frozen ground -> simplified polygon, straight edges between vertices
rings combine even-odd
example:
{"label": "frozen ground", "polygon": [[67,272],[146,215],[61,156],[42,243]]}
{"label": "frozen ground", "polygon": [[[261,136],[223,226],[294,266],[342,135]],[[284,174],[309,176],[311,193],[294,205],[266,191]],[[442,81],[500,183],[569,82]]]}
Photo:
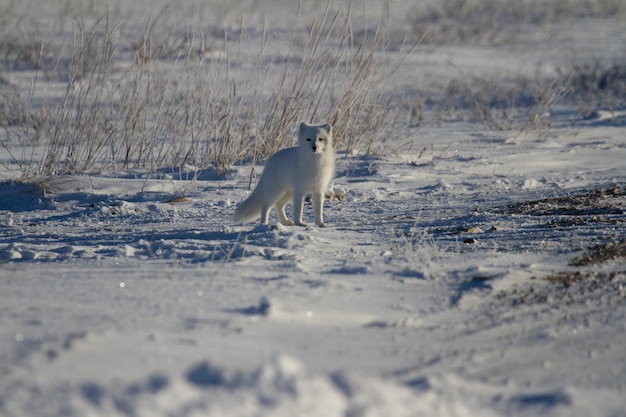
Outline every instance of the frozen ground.
{"label": "frozen ground", "polygon": [[[327,228],[239,225],[230,221],[235,205],[246,196],[251,166],[240,164],[221,177],[212,169],[109,170],[0,183],[0,415],[7,416],[479,416],[621,416],[626,414],[626,227],[626,115],[604,110],[583,120],[572,107],[556,107],[548,117],[550,125],[540,131],[492,130],[467,120],[445,120],[397,126],[398,137],[415,145],[375,155],[338,155],[337,174],[325,206]],[[555,51],[573,39],[569,34],[540,50],[525,47],[514,63],[510,54],[491,64],[499,50],[454,48],[415,52],[406,65],[423,65],[429,73],[403,77],[404,85],[444,79],[457,68],[527,70],[564,57]],[[15,70],[2,74],[8,80],[26,80],[28,73]],[[621,22],[610,29],[624,40],[626,30]],[[593,30],[575,34],[593,44]],[[10,167],[1,175],[8,180],[16,167]],[[580,55],[593,53],[583,41]],[[305,218],[312,219],[311,206],[305,206]]]}

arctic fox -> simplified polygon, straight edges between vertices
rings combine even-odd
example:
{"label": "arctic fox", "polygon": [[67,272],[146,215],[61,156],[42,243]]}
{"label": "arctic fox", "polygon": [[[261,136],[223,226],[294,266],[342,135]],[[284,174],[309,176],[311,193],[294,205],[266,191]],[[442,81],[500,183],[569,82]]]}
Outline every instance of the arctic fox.
{"label": "arctic fox", "polygon": [[[249,222],[261,217],[261,224],[267,224],[270,211],[275,206],[280,223],[284,225],[294,225],[305,226],[302,220],[303,212],[303,203],[306,196],[311,193],[316,225],[324,228],[323,211],[323,205],[324,195],[334,173],[335,165],[335,157],[332,140],[332,128],[330,124],[312,125],[302,122],[299,127],[298,134],[298,146],[281,150],[272,155],[267,161],[259,183],[249,197],[237,207],[234,217],[235,221]],[[289,220],[285,213],[285,207],[288,203],[292,204],[294,221]]]}

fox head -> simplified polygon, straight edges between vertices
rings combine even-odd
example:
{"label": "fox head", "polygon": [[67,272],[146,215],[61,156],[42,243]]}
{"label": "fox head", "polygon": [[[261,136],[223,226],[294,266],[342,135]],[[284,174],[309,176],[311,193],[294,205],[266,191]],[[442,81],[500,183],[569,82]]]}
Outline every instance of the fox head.
{"label": "fox head", "polygon": [[300,125],[298,133],[298,142],[300,147],[309,149],[316,154],[323,154],[328,150],[332,150],[333,145],[332,142],[332,127],[329,123],[318,125],[312,125],[302,122]]}

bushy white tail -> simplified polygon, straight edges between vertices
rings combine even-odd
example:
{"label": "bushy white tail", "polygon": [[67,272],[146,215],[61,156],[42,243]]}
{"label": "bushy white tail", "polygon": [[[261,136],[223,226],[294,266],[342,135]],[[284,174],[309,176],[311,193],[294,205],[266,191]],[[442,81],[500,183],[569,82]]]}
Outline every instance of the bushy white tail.
{"label": "bushy white tail", "polygon": [[237,222],[249,222],[255,220],[260,217],[263,200],[258,186],[248,198],[239,204],[235,211],[234,216],[234,220]]}

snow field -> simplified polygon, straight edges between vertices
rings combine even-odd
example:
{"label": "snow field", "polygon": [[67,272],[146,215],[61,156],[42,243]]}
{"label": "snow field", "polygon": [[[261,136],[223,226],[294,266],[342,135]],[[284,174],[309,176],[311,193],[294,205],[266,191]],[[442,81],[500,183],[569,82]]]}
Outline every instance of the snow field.
{"label": "snow field", "polygon": [[[626,408],[624,221],[626,150],[619,78],[626,30],[620,12],[606,17],[607,3],[598,4],[590,19],[576,14],[578,0],[561,16],[509,26],[484,24],[478,2],[423,21],[407,3],[341,2],[354,21],[334,27],[343,37],[326,39],[315,66],[301,63],[310,31],[322,20],[325,4],[304,1],[296,23],[292,2],[188,2],[111,2],[108,11],[114,24],[121,15],[125,22],[107,33],[115,51],[104,83],[90,83],[88,76],[71,83],[71,35],[83,33],[108,13],[99,2],[46,3],[0,2],[4,32],[0,78],[0,348],[0,415],[7,416],[446,416],[620,416]],[[275,146],[289,145],[299,118],[331,116],[333,99],[350,109],[343,70],[359,64],[371,59],[375,83],[355,84],[361,94],[373,85],[375,95],[361,95],[360,118],[337,119],[343,134],[336,175],[324,206],[327,228],[280,226],[272,214],[270,226],[233,224],[232,213],[262,172],[263,155],[237,156],[220,167],[191,163],[201,148],[185,147],[228,136]],[[55,118],[67,121],[62,139],[76,137],[80,150],[90,149],[84,132],[100,134],[112,126],[161,141],[144,166],[120,163],[121,148],[99,148],[106,157],[90,166],[52,175],[32,175],[46,155],[43,132],[53,132]],[[70,83],[70,98],[86,105],[124,103],[130,107],[94,107],[97,123],[72,125],[71,111],[58,111]],[[149,100],[138,106],[124,81],[140,79],[173,99],[156,111]],[[276,89],[287,66],[295,78],[303,67],[319,89]],[[296,92],[313,94],[279,112],[265,114],[264,103],[281,103]],[[348,54],[367,42],[374,33],[381,36],[372,56]],[[180,50],[199,57],[193,69],[181,64]],[[452,33],[442,24],[458,18],[459,11],[468,19]],[[425,22],[432,36],[409,48]],[[58,169],[71,167],[69,155],[56,151]],[[331,67],[336,85],[314,76]],[[601,62],[585,85],[586,64]],[[145,121],[145,129],[132,130],[124,120]],[[150,42],[142,42],[149,14],[152,27]],[[468,39],[461,30],[486,26]],[[314,112],[311,103],[329,107],[329,113]],[[496,9],[505,18],[521,9]],[[43,51],[39,67],[27,59]],[[305,221],[312,222],[312,208],[305,204]],[[126,119],[135,109],[146,118]],[[335,95],[313,95],[327,87]],[[609,89],[593,84],[604,77]],[[262,55],[253,47],[267,41]],[[128,68],[144,70],[129,78]],[[578,70],[558,75],[571,64]],[[262,68],[266,78],[250,73]]]}

